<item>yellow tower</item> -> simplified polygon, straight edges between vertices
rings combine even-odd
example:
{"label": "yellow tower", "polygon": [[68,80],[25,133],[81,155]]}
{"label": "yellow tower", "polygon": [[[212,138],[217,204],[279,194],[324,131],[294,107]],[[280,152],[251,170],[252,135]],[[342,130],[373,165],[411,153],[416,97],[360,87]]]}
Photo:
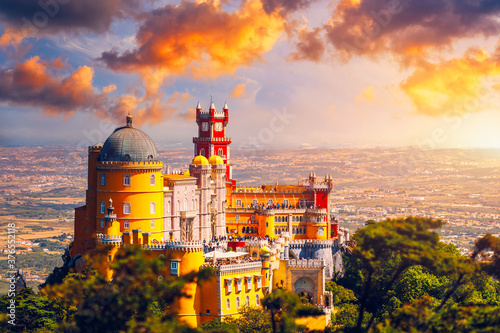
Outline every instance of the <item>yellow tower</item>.
{"label": "yellow tower", "polygon": [[[120,238],[123,232],[141,229],[144,233],[150,233],[149,242],[163,241],[163,178],[161,171],[164,165],[158,159],[158,155],[155,145],[148,135],[138,129],[134,128],[132,124],[132,116],[128,114],[126,126],[118,128],[108,137],[101,150],[96,164],[97,176],[96,199],[97,203],[96,218],[96,232],[109,239]],[[107,224],[106,203],[111,200],[115,202],[114,213],[117,224],[112,226]]]}

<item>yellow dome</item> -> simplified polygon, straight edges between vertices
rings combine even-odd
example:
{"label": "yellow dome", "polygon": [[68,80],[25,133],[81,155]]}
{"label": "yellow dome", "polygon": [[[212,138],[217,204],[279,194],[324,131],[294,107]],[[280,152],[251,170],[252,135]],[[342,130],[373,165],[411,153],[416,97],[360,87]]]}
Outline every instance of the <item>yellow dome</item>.
{"label": "yellow dome", "polygon": [[215,165],[213,164],[219,165],[223,165],[224,163],[223,159],[219,156],[217,155],[212,155],[208,160],[211,165]]}
{"label": "yellow dome", "polygon": [[182,174],[185,176],[190,176],[190,174],[189,170],[186,171]]}
{"label": "yellow dome", "polygon": [[269,255],[271,251],[268,246],[264,245],[265,246],[261,247],[260,252],[261,255]]}
{"label": "yellow dome", "polygon": [[200,155],[198,156],[197,156],[193,159],[191,164],[198,165],[209,165],[208,159],[201,155]]}

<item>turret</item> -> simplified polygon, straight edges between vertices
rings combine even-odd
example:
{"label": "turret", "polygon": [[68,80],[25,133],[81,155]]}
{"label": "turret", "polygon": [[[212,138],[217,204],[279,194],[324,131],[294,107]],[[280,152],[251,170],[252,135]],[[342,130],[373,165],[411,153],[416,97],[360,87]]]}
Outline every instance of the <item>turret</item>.
{"label": "turret", "polygon": [[198,103],[196,107],[196,121],[199,126],[200,117],[201,109],[201,104],[198,100]]}
{"label": "turret", "polygon": [[224,114],[224,126],[226,126],[228,122],[228,108],[227,103],[226,101],[223,108]]}
{"label": "turret", "polygon": [[210,116],[211,120],[214,118],[215,114],[216,111],[215,106],[213,101],[211,101],[209,109]]}

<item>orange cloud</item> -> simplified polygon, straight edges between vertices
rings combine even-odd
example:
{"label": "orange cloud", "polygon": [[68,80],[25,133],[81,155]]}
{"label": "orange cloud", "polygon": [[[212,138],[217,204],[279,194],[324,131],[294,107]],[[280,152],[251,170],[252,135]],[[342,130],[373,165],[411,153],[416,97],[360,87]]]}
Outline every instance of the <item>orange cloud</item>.
{"label": "orange cloud", "polygon": [[416,108],[417,112],[431,116],[437,116],[451,112],[463,113],[480,111],[491,92],[487,92],[490,87],[485,85],[485,81],[490,78],[500,77],[499,53],[491,58],[483,49],[470,48],[463,57],[435,64],[427,62],[422,62],[412,75],[400,84],[401,89],[406,93]]}
{"label": "orange cloud", "polygon": [[188,93],[175,92],[165,101],[157,94],[139,96],[139,92],[135,91],[131,94],[111,98],[109,94],[117,89],[113,84],[104,87],[100,90],[93,86],[94,70],[86,65],[66,74],[53,70],[61,65],[60,58],[53,61],[44,61],[36,56],[15,65],[13,69],[0,69],[0,103],[22,107],[38,108],[43,110],[45,115],[71,117],[76,112],[94,112],[102,118],[115,119],[124,115],[130,111],[134,112],[134,122],[140,125],[144,123],[155,124],[173,115],[177,110],[176,104],[185,102],[192,97]]}
{"label": "orange cloud", "polygon": [[248,65],[261,58],[263,54],[271,49],[283,31],[285,23],[284,18],[277,12],[267,13],[263,8],[261,1],[242,1],[240,9],[230,13],[223,10],[222,2],[214,0],[193,2],[183,1],[178,5],[170,4],[160,9],[154,10],[151,15],[147,17],[140,27],[136,37],[138,45],[137,49],[119,54],[115,51],[103,52],[101,59],[111,68],[118,71],[139,71],[144,70],[161,71],[165,74],[156,82],[160,82],[168,75],[182,75],[189,74],[197,78],[212,78],[224,73],[232,73],[241,66]]}
{"label": "orange cloud", "polygon": [[24,33],[15,29],[7,28],[2,36],[0,36],[0,48],[4,48],[8,46],[14,46],[20,44],[21,42],[27,35]]}
{"label": "orange cloud", "polygon": [[245,93],[246,87],[247,86],[243,83],[241,84],[239,84],[236,86],[235,87],[231,94],[232,97],[236,98],[245,97],[246,95],[246,91]]}
{"label": "orange cloud", "polygon": [[97,94],[92,86],[93,74],[93,69],[89,67],[85,66],[80,67],[65,77],[52,71],[51,67],[58,67],[58,60],[54,65],[46,61],[41,61],[39,57],[35,56],[21,63],[17,63],[13,69],[0,69],[0,101],[7,104],[40,108],[48,115],[60,115],[71,116],[75,111],[85,109],[96,109],[100,107],[103,100],[107,97],[106,93]]}

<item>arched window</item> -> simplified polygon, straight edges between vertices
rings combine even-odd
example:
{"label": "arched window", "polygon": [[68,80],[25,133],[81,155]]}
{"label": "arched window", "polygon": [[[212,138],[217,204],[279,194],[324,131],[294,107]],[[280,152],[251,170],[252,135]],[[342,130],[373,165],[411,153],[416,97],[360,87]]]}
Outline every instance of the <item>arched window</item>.
{"label": "arched window", "polygon": [[285,207],[288,206],[289,202],[288,199],[285,199],[283,202],[283,204]]}
{"label": "arched window", "polygon": [[250,306],[250,297],[248,294],[246,297],[246,305],[249,306]]}
{"label": "arched window", "polygon": [[240,199],[239,198],[236,202],[236,206],[238,207],[242,206],[242,200]]}
{"label": "arched window", "polygon": [[300,216],[299,218],[299,222],[303,222],[303,216]]}
{"label": "arched window", "polygon": [[106,180],[105,174],[101,174],[101,186],[105,186],[105,178]]}
{"label": "arched window", "polygon": [[195,205],[195,201],[196,200],[192,199],[192,210],[195,210],[196,209]]}
{"label": "arched window", "polygon": [[240,299],[238,295],[236,298],[236,308],[239,309],[240,307]]}
{"label": "arched window", "polygon": [[260,303],[259,296],[259,295],[260,294],[256,294],[255,297],[257,307]]}
{"label": "arched window", "polygon": [[101,220],[101,228],[104,228],[104,220]]}
{"label": "arched window", "polygon": [[201,147],[199,155],[205,156],[205,150],[206,149],[202,148]]}
{"label": "arched window", "polygon": [[218,150],[218,154],[221,158],[223,155],[223,150],[224,149],[220,148]]}
{"label": "arched window", "polygon": [[155,214],[155,204],[156,203],[152,202],[150,204],[150,214],[153,214],[151,215]]}
{"label": "arched window", "polygon": [[230,298],[227,298],[226,300],[226,304],[227,310],[230,310],[231,306],[230,302]]}
{"label": "arched window", "polygon": [[130,214],[131,210],[131,208],[130,203],[123,203],[123,214]]}
{"label": "arched window", "polygon": [[177,202],[177,212],[179,212],[181,210],[180,201],[179,199]]}
{"label": "arched window", "polygon": [[184,211],[187,211],[188,209],[188,202],[186,197],[184,200]]}
{"label": "arched window", "polygon": [[267,203],[270,207],[271,206],[273,205],[273,200],[271,199],[269,199]]}
{"label": "arched window", "polygon": [[318,235],[323,235],[324,234],[324,230],[323,227],[319,227],[321,228],[318,228]]}
{"label": "arched window", "polygon": [[155,176],[156,175],[152,174],[150,176],[150,184],[151,186],[155,186]]}
{"label": "arched window", "polygon": [[125,222],[124,220],[124,229],[129,229],[130,227],[130,223],[127,219]]}
{"label": "arched window", "polygon": [[197,211],[198,207],[198,201],[199,200],[195,199],[195,205],[194,209],[196,209]]}
{"label": "arched window", "polygon": [[167,201],[166,210],[167,213],[170,213],[171,208],[170,205],[170,201]]}
{"label": "arched window", "polygon": [[151,229],[154,229],[155,227],[155,220],[151,220]]}
{"label": "arched window", "polygon": [[123,175],[123,185],[126,186],[130,186],[130,174],[127,174]]}
{"label": "arched window", "polygon": [[258,205],[258,200],[256,199],[255,198],[252,202],[252,206],[254,206],[254,207]]}
{"label": "arched window", "polygon": [[106,203],[102,202],[100,204],[100,212],[101,214],[105,214],[105,204]]}

